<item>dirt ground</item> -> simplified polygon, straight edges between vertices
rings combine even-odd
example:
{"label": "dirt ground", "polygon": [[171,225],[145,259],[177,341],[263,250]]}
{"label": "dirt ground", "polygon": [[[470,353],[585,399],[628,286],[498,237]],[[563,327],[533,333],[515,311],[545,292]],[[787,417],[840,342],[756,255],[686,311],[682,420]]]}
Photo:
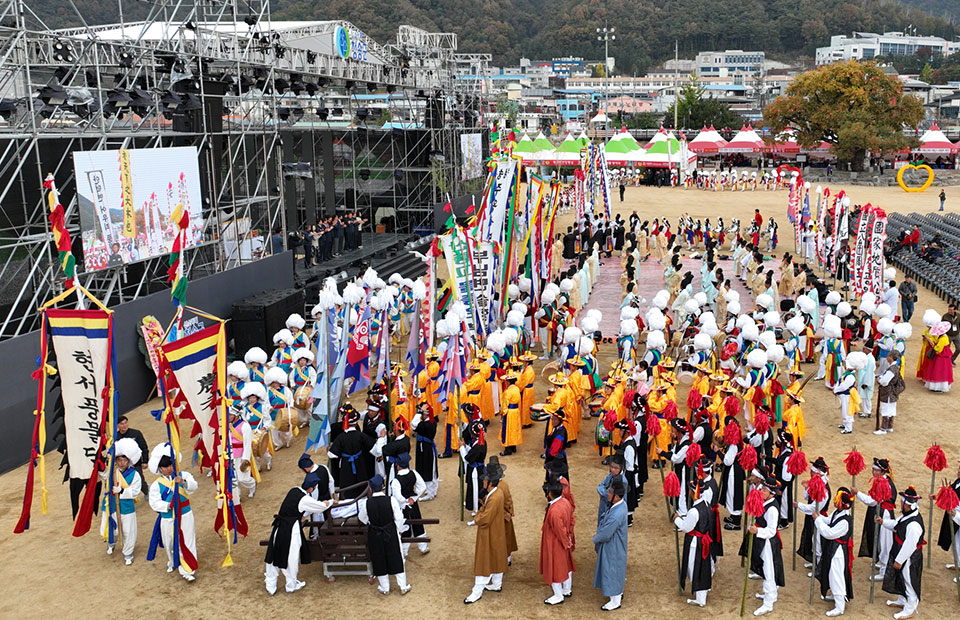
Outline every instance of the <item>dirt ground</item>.
{"label": "dirt ground", "polygon": [[[154,516],[145,501],[138,506],[140,532],[134,565],[125,568],[119,553],[109,557],[95,531],[80,539],[72,539],[68,492],[56,472],[59,454],[48,457],[49,514],[41,515],[37,496],[31,530],[19,536],[11,533],[20,511],[26,468],[0,476],[0,556],[7,559],[0,568],[5,594],[0,600],[1,618],[111,618],[144,616],[162,610],[166,618],[196,618],[317,615],[326,618],[389,614],[397,616],[537,618],[569,617],[596,612],[605,599],[591,587],[596,556],[590,540],[596,527],[597,485],[605,473],[591,445],[589,429],[580,444],[570,449],[572,488],[578,507],[573,598],[558,608],[546,608],[541,601],[551,593],[538,573],[540,527],[545,505],[542,493],[542,426],[526,430],[519,454],[503,459],[517,510],[516,527],[520,546],[500,593],[488,592],[479,603],[468,607],[461,602],[471,588],[475,531],[459,520],[456,460],[440,460],[440,497],[421,506],[425,516],[439,518],[442,524],[429,528],[431,554],[423,556],[413,547],[406,569],[413,591],[403,598],[395,591],[382,598],[364,577],[348,577],[326,584],[318,563],[301,568],[308,587],[295,594],[266,595],[263,585],[263,548],[257,543],[268,536],[273,515],[287,489],[303,479],[296,465],[305,437],[302,433],[292,449],[279,451],[254,500],[243,500],[251,534],[233,550],[234,567],[220,568],[226,545],[213,531],[214,491],[210,479],[203,476],[192,502],[197,520],[200,569],[194,584],[164,572],[164,561],[144,561]],[[843,453],[856,446],[868,460],[878,455],[890,458],[898,489],[914,483],[924,494],[929,490],[930,474],[921,463],[929,444],[939,441],[951,464],[943,476],[951,479],[960,451],[956,391],[946,395],[928,393],[909,373],[893,436],[874,437],[872,420],[857,419],[853,436],[837,434],[838,411],[831,394],[820,383],[807,386],[804,410],[809,431],[803,447],[810,461],[822,454],[831,467],[833,488],[850,483],[841,463]],[[677,591],[675,555],[657,473],[653,470],[629,537],[630,556],[622,616],[636,616],[646,611],[669,617],[688,612],[693,617],[736,618],[745,574],[736,555],[739,532],[725,538],[727,556],[720,561],[706,609],[691,608]],[[755,207],[780,221],[781,248],[794,249],[785,213],[787,192],[705,193],[675,189],[628,188],[626,202],[614,204],[625,217],[636,208],[644,218],[688,212],[695,217],[751,218]],[[786,578],[773,617],[818,618],[833,605],[819,600],[807,604],[809,581],[801,565],[791,571],[792,530],[783,531]],[[957,591],[944,565],[949,555],[935,547],[932,569],[925,573],[920,611],[924,618],[960,618]],[[853,202],[877,204],[891,211],[933,211],[938,205],[935,191],[911,195],[899,189],[848,187]],[[878,587],[874,605],[868,605],[869,561],[859,558],[854,565],[854,595],[845,616],[856,619],[889,617],[892,613]],[[908,370],[917,362],[922,311],[929,306],[944,312],[943,302],[921,289],[907,359]],[[144,431],[150,445],[162,439],[163,428],[148,415],[154,401],[130,413],[131,425]],[[758,606],[759,582],[750,581],[747,615]],[[605,371],[616,352],[610,344],[600,350],[601,368]],[[936,510],[926,535],[935,539],[941,516]],[[858,505],[856,519],[858,543],[864,507]],[[500,451],[493,432],[489,452]],[[948,206],[960,196],[949,190]],[[546,393],[546,382],[539,381],[538,394]],[[921,508],[927,520],[927,502]]]}

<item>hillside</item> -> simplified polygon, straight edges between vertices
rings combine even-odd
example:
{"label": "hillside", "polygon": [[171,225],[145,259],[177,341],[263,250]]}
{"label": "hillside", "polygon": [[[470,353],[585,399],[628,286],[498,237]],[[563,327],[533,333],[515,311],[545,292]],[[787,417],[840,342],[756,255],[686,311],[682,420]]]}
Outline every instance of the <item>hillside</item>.
{"label": "hillside", "polygon": [[[606,24],[617,27],[617,41],[610,47],[620,73],[640,72],[672,55],[674,39],[679,42],[681,56],[690,57],[698,51],[722,49],[760,49],[776,55],[812,55],[815,46],[827,44],[830,35],[855,31],[881,31],[900,30],[911,24],[920,32],[953,38],[960,30],[941,18],[884,0],[662,0],[606,0],[602,4],[585,0],[331,0],[323,4],[308,0],[279,0],[274,9],[274,18],[346,18],[382,43],[394,40],[397,24],[412,24],[426,29],[457,32],[461,51],[495,53],[495,63],[515,63],[521,55],[538,59],[567,55],[601,58],[604,50],[596,40],[595,29]],[[911,2],[934,2],[938,0],[907,0]],[[958,4],[956,0],[942,0],[947,4]]]}
{"label": "hillside", "polygon": [[942,17],[954,24],[960,25],[960,3],[956,0],[896,0],[899,2],[910,7],[923,10],[936,17]]}
{"label": "hillside", "polygon": [[[697,51],[731,49],[763,50],[775,56],[812,55],[815,47],[827,43],[830,35],[855,31],[889,31],[914,26],[918,32],[952,38],[960,33],[960,27],[918,9],[928,9],[941,17],[945,11],[960,12],[959,0],[747,0],[606,0],[602,3],[585,0],[328,0],[277,0],[272,3],[273,19],[346,19],[383,44],[394,42],[398,24],[409,24],[433,31],[455,32],[459,35],[460,49],[465,52],[493,52],[495,64],[516,63],[521,56],[539,59],[568,55],[599,59],[604,52],[594,30],[606,24],[616,27],[617,39],[609,52],[617,59],[617,71],[626,74],[641,72],[672,55],[675,39],[679,42],[681,56],[692,57]],[[80,25],[71,7],[57,0],[27,0],[27,4],[50,28]],[[117,22],[117,4],[92,0],[74,0],[89,24]],[[124,2],[125,19],[137,19],[146,6],[140,2]]]}

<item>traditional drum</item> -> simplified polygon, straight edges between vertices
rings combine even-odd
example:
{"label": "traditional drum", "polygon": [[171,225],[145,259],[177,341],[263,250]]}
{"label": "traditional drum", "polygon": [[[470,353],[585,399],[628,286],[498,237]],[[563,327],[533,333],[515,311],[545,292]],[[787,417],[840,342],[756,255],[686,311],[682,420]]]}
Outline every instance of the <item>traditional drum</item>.
{"label": "traditional drum", "polygon": [[540,421],[548,419],[551,416],[544,411],[545,404],[541,403],[537,403],[530,406],[530,416],[531,420],[536,421]]}
{"label": "traditional drum", "polygon": [[312,386],[308,385],[303,385],[296,390],[294,394],[294,406],[298,409],[303,409],[308,410],[312,409],[313,400],[312,397]]}
{"label": "traditional drum", "polygon": [[271,447],[269,431],[264,429],[259,429],[253,432],[252,445],[252,451],[255,457],[259,458],[262,457],[269,452]]}
{"label": "traditional drum", "polygon": [[293,424],[293,411],[289,408],[285,407],[278,410],[274,424],[275,427],[278,432],[287,432],[291,431]]}

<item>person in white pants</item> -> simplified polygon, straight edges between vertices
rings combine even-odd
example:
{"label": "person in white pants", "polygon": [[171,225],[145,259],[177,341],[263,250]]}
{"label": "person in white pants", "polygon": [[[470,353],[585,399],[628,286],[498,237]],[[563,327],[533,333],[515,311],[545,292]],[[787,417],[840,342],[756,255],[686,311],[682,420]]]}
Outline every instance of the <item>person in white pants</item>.
{"label": "person in white pants", "polygon": [[230,407],[229,416],[229,439],[234,470],[234,482],[233,489],[234,501],[239,503],[241,494],[240,488],[248,490],[248,497],[252,498],[256,490],[256,481],[252,474],[252,431],[249,423],[241,418],[242,407],[235,405]]}
{"label": "person in white pants", "polygon": [[911,486],[900,493],[902,514],[895,519],[877,517],[884,529],[894,533],[895,539],[894,546],[891,552],[892,563],[883,582],[883,591],[899,596],[894,600],[886,601],[887,606],[902,607],[902,611],[894,614],[894,620],[904,620],[915,615],[918,607],[921,584],[923,558],[924,528],[922,517],[918,508],[920,497],[915,488]]}
{"label": "person in white pants", "polygon": [[285,579],[285,591],[291,593],[303,588],[306,584],[298,579],[298,575],[303,537],[301,521],[307,513],[323,513],[333,504],[334,500],[319,501],[310,496],[317,491],[320,481],[316,473],[311,472],[307,474],[301,486],[290,489],[287,494],[274,518],[272,531],[269,538],[265,560],[265,588],[270,595],[276,594],[278,578],[282,572]]}
{"label": "person in white pants", "polygon": [[[151,508],[159,514],[161,539],[167,555],[167,572],[172,572],[174,567],[173,549],[174,517],[174,488],[179,490],[180,524],[179,537],[183,544],[196,560],[196,543],[195,522],[188,496],[197,490],[198,484],[190,473],[181,471],[175,476],[172,456],[173,452],[169,442],[156,446],[152,452],[148,467],[151,472],[159,475],[158,479],[151,484],[148,497]],[[184,579],[192,582],[195,578],[195,570],[187,565],[181,552],[179,572]]]}
{"label": "person in white pants", "polygon": [[833,387],[833,391],[839,401],[841,417],[840,434],[850,434],[853,430],[854,417],[851,408],[851,393],[857,389],[857,372],[865,366],[867,356],[861,352],[850,352],[845,363],[846,369]]}
{"label": "person in white pants", "polygon": [[[115,513],[110,514],[108,496],[104,495],[101,510],[101,533],[107,539],[107,526],[112,527],[114,540],[122,533],[122,551],[126,565],[132,565],[137,538],[137,528],[136,505],[142,491],[142,480],[140,474],[131,464],[139,462],[142,452],[135,440],[131,438],[121,438],[116,441],[114,448],[116,469],[112,491],[116,498]],[[107,555],[111,555],[116,544],[108,543]],[[107,479],[106,470],[100,474],[103,481]],[[119,514],[119,532],[114,517]]]}
{"label": "person in white pants", "polygon": [[852,546],[849,542],[853,534],[853,524],[850,512],[853,499],[852,493],[847,488],[840,488],[835,499],[835,509],[829,517],[819,514],[815,517],[816,538],[822,538],[826,549],[822,565],[818,559],[817,567],[822,596],[829,589],[835,607],[827,612],[825,616],[834,617],[844,614],[847,599],[847,584],[851,581],[849,556],[852,552]]}
{"label": "person in white pants", "polygon": [[767,477],[759,488],[764,504],[764,512],[748,529],[755,537],[751,567],[754,572],[763,578],[762,593],[756,593],[756,597],[762,599],[762,605],[754,611],[754,616],[760,616],[773,612],[773,607],[778,599],[778,588],[783,585],[782,547],[778,533],[780,510],[776,494],[780,488],[779,481],[773,477]]}

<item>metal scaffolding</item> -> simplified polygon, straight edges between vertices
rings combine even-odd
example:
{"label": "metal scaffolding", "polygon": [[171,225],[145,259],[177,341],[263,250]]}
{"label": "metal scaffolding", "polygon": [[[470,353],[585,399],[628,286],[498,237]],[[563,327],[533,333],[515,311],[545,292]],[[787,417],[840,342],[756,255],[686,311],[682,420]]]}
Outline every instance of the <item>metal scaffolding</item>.
{"label": "metal scaffolding", "polygon": [[[459,134],[479,132],[480,99],[455,81],[456,36],[401,25],[395,45],[380,46],[347,21],[273,22],[267,0],[162,0],[147,6],[126,0],[147,17],[141,21],[50,30],[22,0],[0,1],[0,340],[37,328],[36,306],[64,289],[40,185],[49,172],[55,178],[74,245],[80,282],[109,306],[166,289],[167,257],[161,256],[97,271],[84,272],[79,209],[71,155],[76,151],[193,146],[198,150],[202,189],[203,241],[185,252],[186,275],[190,280],[257,259],[268,247],[272,230],[283,235],[321,217],[358,209],[372,221],[393,209],[396,230],[413,232],[432,226],[433,206],[459,190]],[[377,107],[364,101],[360,88],[391,98]],[[290,172],[297,161],[307,164],[308,173]]]}

